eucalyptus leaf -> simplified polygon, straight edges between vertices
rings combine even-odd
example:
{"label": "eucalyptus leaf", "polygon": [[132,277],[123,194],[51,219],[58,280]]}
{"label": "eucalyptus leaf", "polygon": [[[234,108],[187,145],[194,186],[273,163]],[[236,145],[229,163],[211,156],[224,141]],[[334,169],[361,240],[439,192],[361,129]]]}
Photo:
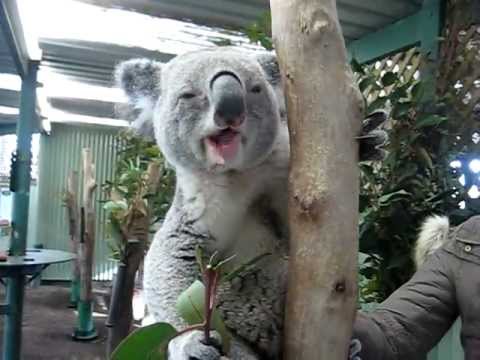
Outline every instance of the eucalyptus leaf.
{"label": "eucalyptus leaf", "polygon": [[381,79],[381,83],[385,86],[389,86],[394,84],[398,79],[397,75],[394,73],[390,71],[384,74]]}
{"label": "eucalyptus leaf", "polygon": [[408,197],[408,196],[412,195],[410,193],[402,189],[402,190],[397,191],[387,194],[384,195],[379,198],[379,202],[384,204],[395,200],[395,199]]}
{"label": "eucalyptus leaf", "polygon": [[417,150],[417,154],[419,158],[425,166],[429,169],[433,169],[433,162],[431,157],[427,151],[424,147],[419,147]]}
{"label": "eucalyptus leaf", "polygon": [[350,63],[351,66],[353,71],[357,73],[364,74],[365,74],[365,72],[359,62],[354,58],[353,57]]}
{"label": "eucalyptus leaf", "polygon": [[[204,316],[205,302],[205,286],[201,281],[197,280],[177,298],[176,308],[178,313],[185,321],[189,325],[195,325],[203,323],[205,320]],[[220,335],[222,339],[222,347],[225,353],[228,353],[230,346],[230,341],[231,337],[225,325],[218,312],[214,309],[211,321],[212,329],[215,329]]]}
{"label": "eucalyptus leaf", "polygon": [[167,323],[158,323],[139,328],[134,331],[120,343],[111,356],[111,360],[167,360],[166,351],[168,341],[176,335],[177,331],[174,327]]}
{"label": "eucalyptus leaf", "polygon": [[417,82],[413,87],[411,91],[412,99],[413,101],[418,103],[419,102],[421,101],[424,95],[425,91],[425,85],[421,82]]}
{"label": "eucalyptus leaf", "polygon": [[427,115],[419,118],[414,126],[418,129],[426,127],[437,126],[448,120],[448,118],[434,114],[430,114],[432,115]]}

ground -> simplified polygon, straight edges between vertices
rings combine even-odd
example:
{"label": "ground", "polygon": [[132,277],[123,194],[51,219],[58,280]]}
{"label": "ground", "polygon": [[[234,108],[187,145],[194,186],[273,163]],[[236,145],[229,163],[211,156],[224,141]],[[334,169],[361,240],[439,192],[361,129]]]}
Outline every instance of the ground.
{"label": "ground", "polygon": [[[65,284],[41,285],[35,288],[27,287],[23,323],[23,335],[22,360],[38,360],[42,359],[57,360],[105,360],[106,338],[107,332],[105,326],[109,288],[101,284],[95,284],[95,308],[94,317],[99,337],[93,342],[77,342],[72,340],[71,335],[75,325],[76,315],[74,309],[68,308],[69,302],[69,289]],[[3,336],[3,317],[0,317],[0,349]],[[0,304],[4,298],[4,288],[0,283]]]}

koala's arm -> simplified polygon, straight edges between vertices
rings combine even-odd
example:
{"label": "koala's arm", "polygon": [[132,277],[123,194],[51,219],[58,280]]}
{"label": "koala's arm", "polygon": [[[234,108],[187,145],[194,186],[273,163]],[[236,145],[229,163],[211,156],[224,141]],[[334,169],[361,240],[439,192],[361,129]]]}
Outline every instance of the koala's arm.
{"label": "koala's arm", "polygon": [[[160,231],[156,234],[146,258],[144,285],[148,309],[156,322],[168,322],[179,330],[185,328],[187,324],[177,315],[176,302],[180,294],[190,286],[200,275],[195,253],[197,246],[208,240],[208,236],[196,230],[192,221],[185,221],[185,217],[175,209],[167,217]],[[208,349],[202,341],[203,337],[197,330],[181,336],[169,344],[169,359],[185,360],[203,354],[199,359],[204,360],[220,359],[220,352],[217,348]],[[231,351],[227,355],[230,360],[255,360],[260,358],[255,353],[248,345],[240,339],[233,337],[231,345]]]}
{"label": "koala's arm", "polygon": [[195,237],[193,232],[189,235],[185,225],[180,222],[181,216],[174,208],[167,216],[160,230],[156,233],[145,259],[144,289],[149,312],[156,322],[167,322],[180,329],[186,325],[177,313],[176,304],[179,295],[191,285],[199,276],[199,270],[195,258],[195,246],[200,243]]}

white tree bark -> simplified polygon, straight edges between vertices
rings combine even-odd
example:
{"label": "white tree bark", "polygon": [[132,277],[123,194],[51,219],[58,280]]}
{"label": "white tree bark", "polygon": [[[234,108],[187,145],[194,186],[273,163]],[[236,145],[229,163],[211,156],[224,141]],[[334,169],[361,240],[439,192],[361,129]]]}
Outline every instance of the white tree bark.
{"label": "white tree bark", "polygon": [[71,171],[68,176],[67,181],[66,200],[66,204],[69,221],[69,231],[71,251],[77,256],[73,262],[73,268],[72,273],[73,279],[79,279],[80,275],[80,265],[78,256],[80,237],[79,219],[78,196],[77,197],[78,189],[78,172],[74,171]]}
{"label": "white tree bark", "polygon": [[92,300],[92,285],[93,261],[95,242],[95,214],[94,193],[97,186],[95,179],[95,168],[93,162],[91,149],[85,147],[82,151],[83,171],[83,202],[82,207],[83,211],[84,227],[79,249],[80,273],[80,300],[86,302]]}
{"label": "white tree bark", "polygon": [[279,61],[287,103],[291,149],[291,164],[289,180],[290,254],[289,282],[286,309],[285,359],[294,360],[346,360],[356,306],[357,282],[357,241],[359,176],[357,163],[358,147],[355,138],[359,131],[362,117],[362,100],[347,61],[345,46],[338,20],[335,0],[271,0],[273,38]]}

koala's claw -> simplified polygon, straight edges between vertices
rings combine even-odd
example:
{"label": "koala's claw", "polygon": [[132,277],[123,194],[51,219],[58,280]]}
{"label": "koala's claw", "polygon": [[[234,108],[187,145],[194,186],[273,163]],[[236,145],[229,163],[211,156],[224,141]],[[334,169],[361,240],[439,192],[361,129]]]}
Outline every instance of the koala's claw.
{"label": "koala's claw", "polygon": [[171,340],[168,346],[168,360],[220,360],[222,357],[220,349],[221,339],[217,332],[211,332],[211,340],[212,344],[210,345],[205,344],[203,331],[196,330],[195,331],[191,331],[184,334]]}
{"label": "koala's claw", "polygon": [[386,152],[382,148],[386,143],[388,139],[388,135],[385,131],[376,129],[387,120],[388,116],[387,111],[379,110],[368,115],[362,124],[362,134],[356,138],[358,139],[360,148],[360,161],[375,160],[381,160],[385,158]]}

